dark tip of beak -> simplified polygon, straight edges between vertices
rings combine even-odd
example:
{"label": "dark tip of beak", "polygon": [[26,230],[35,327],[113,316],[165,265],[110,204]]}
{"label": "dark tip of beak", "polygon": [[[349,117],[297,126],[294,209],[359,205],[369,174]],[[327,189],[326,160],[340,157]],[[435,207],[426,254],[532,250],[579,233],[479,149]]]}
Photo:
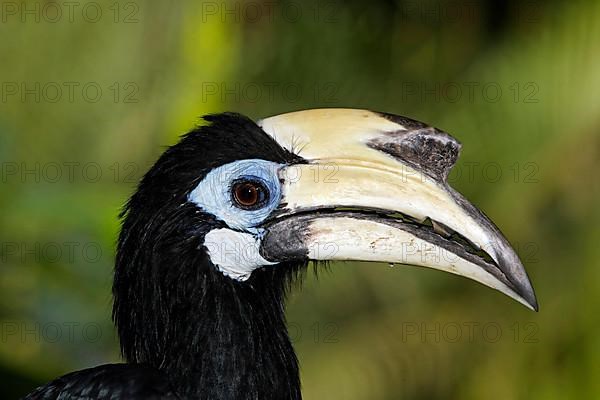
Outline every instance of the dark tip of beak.
{"label": "dark tip of beak", "polygon": [[516,285],[516,289],[517,293],[523,297],[535,312],[539,312],[539,305],[533,288],[528,279],[525,283],[521,283]]}
{"label": "dark tip of beak", "polygon": [[533,308],[533,309],[535,312],[539,312],[539,306],[535,297],[533,299],[533,303],[531,304]]}
{"label": "dark tip of beak", "polygon": [[534,311],[539,312],[539,305],[533,288],[530,280],[522,264],[516,254],[511,250],[502,254],[498,267],[504,274],[511,285],[514,291],[524,299]]}

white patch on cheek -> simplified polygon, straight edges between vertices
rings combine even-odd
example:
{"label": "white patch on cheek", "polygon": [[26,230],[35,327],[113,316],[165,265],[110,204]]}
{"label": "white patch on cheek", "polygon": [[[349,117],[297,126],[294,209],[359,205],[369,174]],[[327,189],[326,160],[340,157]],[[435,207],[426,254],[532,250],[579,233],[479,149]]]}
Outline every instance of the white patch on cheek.
{"label": "white patch on cheek", "polygon": [[209,231],[206,235],[204,243],[212,263],[225,275],[233,279],[240,281],[246,281],[254,270],[266,265],[273,265],[277,263],[267,261],[261,256],[259,251],[260,245],[260,240],[258,236],[252,233],[234,231],[226,228]]}

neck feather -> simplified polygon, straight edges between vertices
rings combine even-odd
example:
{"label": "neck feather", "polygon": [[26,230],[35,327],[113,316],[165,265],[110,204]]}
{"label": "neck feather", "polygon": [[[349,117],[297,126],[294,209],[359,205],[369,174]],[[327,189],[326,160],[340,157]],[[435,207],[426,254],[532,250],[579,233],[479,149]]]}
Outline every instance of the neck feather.
{"label": "neck feather", "polygon": [[113,291],[115,299],[113,314],[120,338],[122,352],[128,362],[148,364],[159,369],[169,377],[175,391],[186,398],[219,400],[224,399],[301,399],[298,363],[286,329],[284,311],[285,295],[291,279],[301,267],[294,265],[280,265],[255,271],[247,282],[238,282],[222,275],[203,254],[196,251],[194,257],[182,256],[182,248],[170,254],[162,249],[156,259],[139,259],[148,257],[148,251],[138,251],[133,260],[144,263],[136,266],[120,264],[118,255]]}

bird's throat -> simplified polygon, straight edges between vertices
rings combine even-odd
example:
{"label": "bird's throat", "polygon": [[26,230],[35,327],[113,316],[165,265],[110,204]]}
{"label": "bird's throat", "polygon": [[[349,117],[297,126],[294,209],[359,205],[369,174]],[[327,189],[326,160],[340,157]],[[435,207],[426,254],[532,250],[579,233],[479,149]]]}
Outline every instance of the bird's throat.
{"label": "bird's throat", "polygon": [[[121,310],[121,303],[116,307],[117,313],[132,316],[123,322],[121,318],[117,319],[123,352],[129,362],[149,364],[163,372],[170,380],[174,390],[184,399],[234,400],[251,399],[297,400],[301,399],[298,363],[286,329],[284,310],[285,295],[289,277],[284,268],[265,268],[254,272],[252,277],[246,282],[238,282],[226,277],[212,267],[180,278],[177,284],[178,293],[166,295],[171,284],[165,279],[156,293],[144,295],[144,303],[136,304],[137,310]],[[143,320],[136,321],[135,316],[143,316]],[[128,305],[137,303],[128,300]]]}
{"label": "bird's throat", "polygon": [[243,298],[231,298],[227,301],[215,302],[202,310],[202,318],[191,317],[188,322],[190,331],[184,336],[191,337],[191,342],[187,347],[185,342],[163,369],[171,378],[175,387],[181,388],[182,394],[191,398],[214,399],[300,399],[300,387],[297,360],[286,330],[282,298],[278,296],[251,300]]}

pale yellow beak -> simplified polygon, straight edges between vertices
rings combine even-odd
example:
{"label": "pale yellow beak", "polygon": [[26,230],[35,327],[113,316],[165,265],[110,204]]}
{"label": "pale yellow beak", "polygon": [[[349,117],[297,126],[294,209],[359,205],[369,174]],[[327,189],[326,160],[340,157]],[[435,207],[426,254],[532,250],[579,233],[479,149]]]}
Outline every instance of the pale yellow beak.
{"label": "pale yellow beak", "polygon": [[281,261],[305,257],[315,260],[356,260],[408,264],[433,268],[464,276],[500,291],[534,310],[538,308],[534,292],[523,266],[515,252],[496,226],[480,211],[447,184],[447,177],[459,154],[460,144],[446,133],[407,118],[363,110],[345,109],[322,109],[297,112],[268,118],[259,122],[260,126],[283,146],[304,158],[308,163],[287,166],[279,172],[283,185],[282,208],[267,222],[261,250],[266,260]]}

